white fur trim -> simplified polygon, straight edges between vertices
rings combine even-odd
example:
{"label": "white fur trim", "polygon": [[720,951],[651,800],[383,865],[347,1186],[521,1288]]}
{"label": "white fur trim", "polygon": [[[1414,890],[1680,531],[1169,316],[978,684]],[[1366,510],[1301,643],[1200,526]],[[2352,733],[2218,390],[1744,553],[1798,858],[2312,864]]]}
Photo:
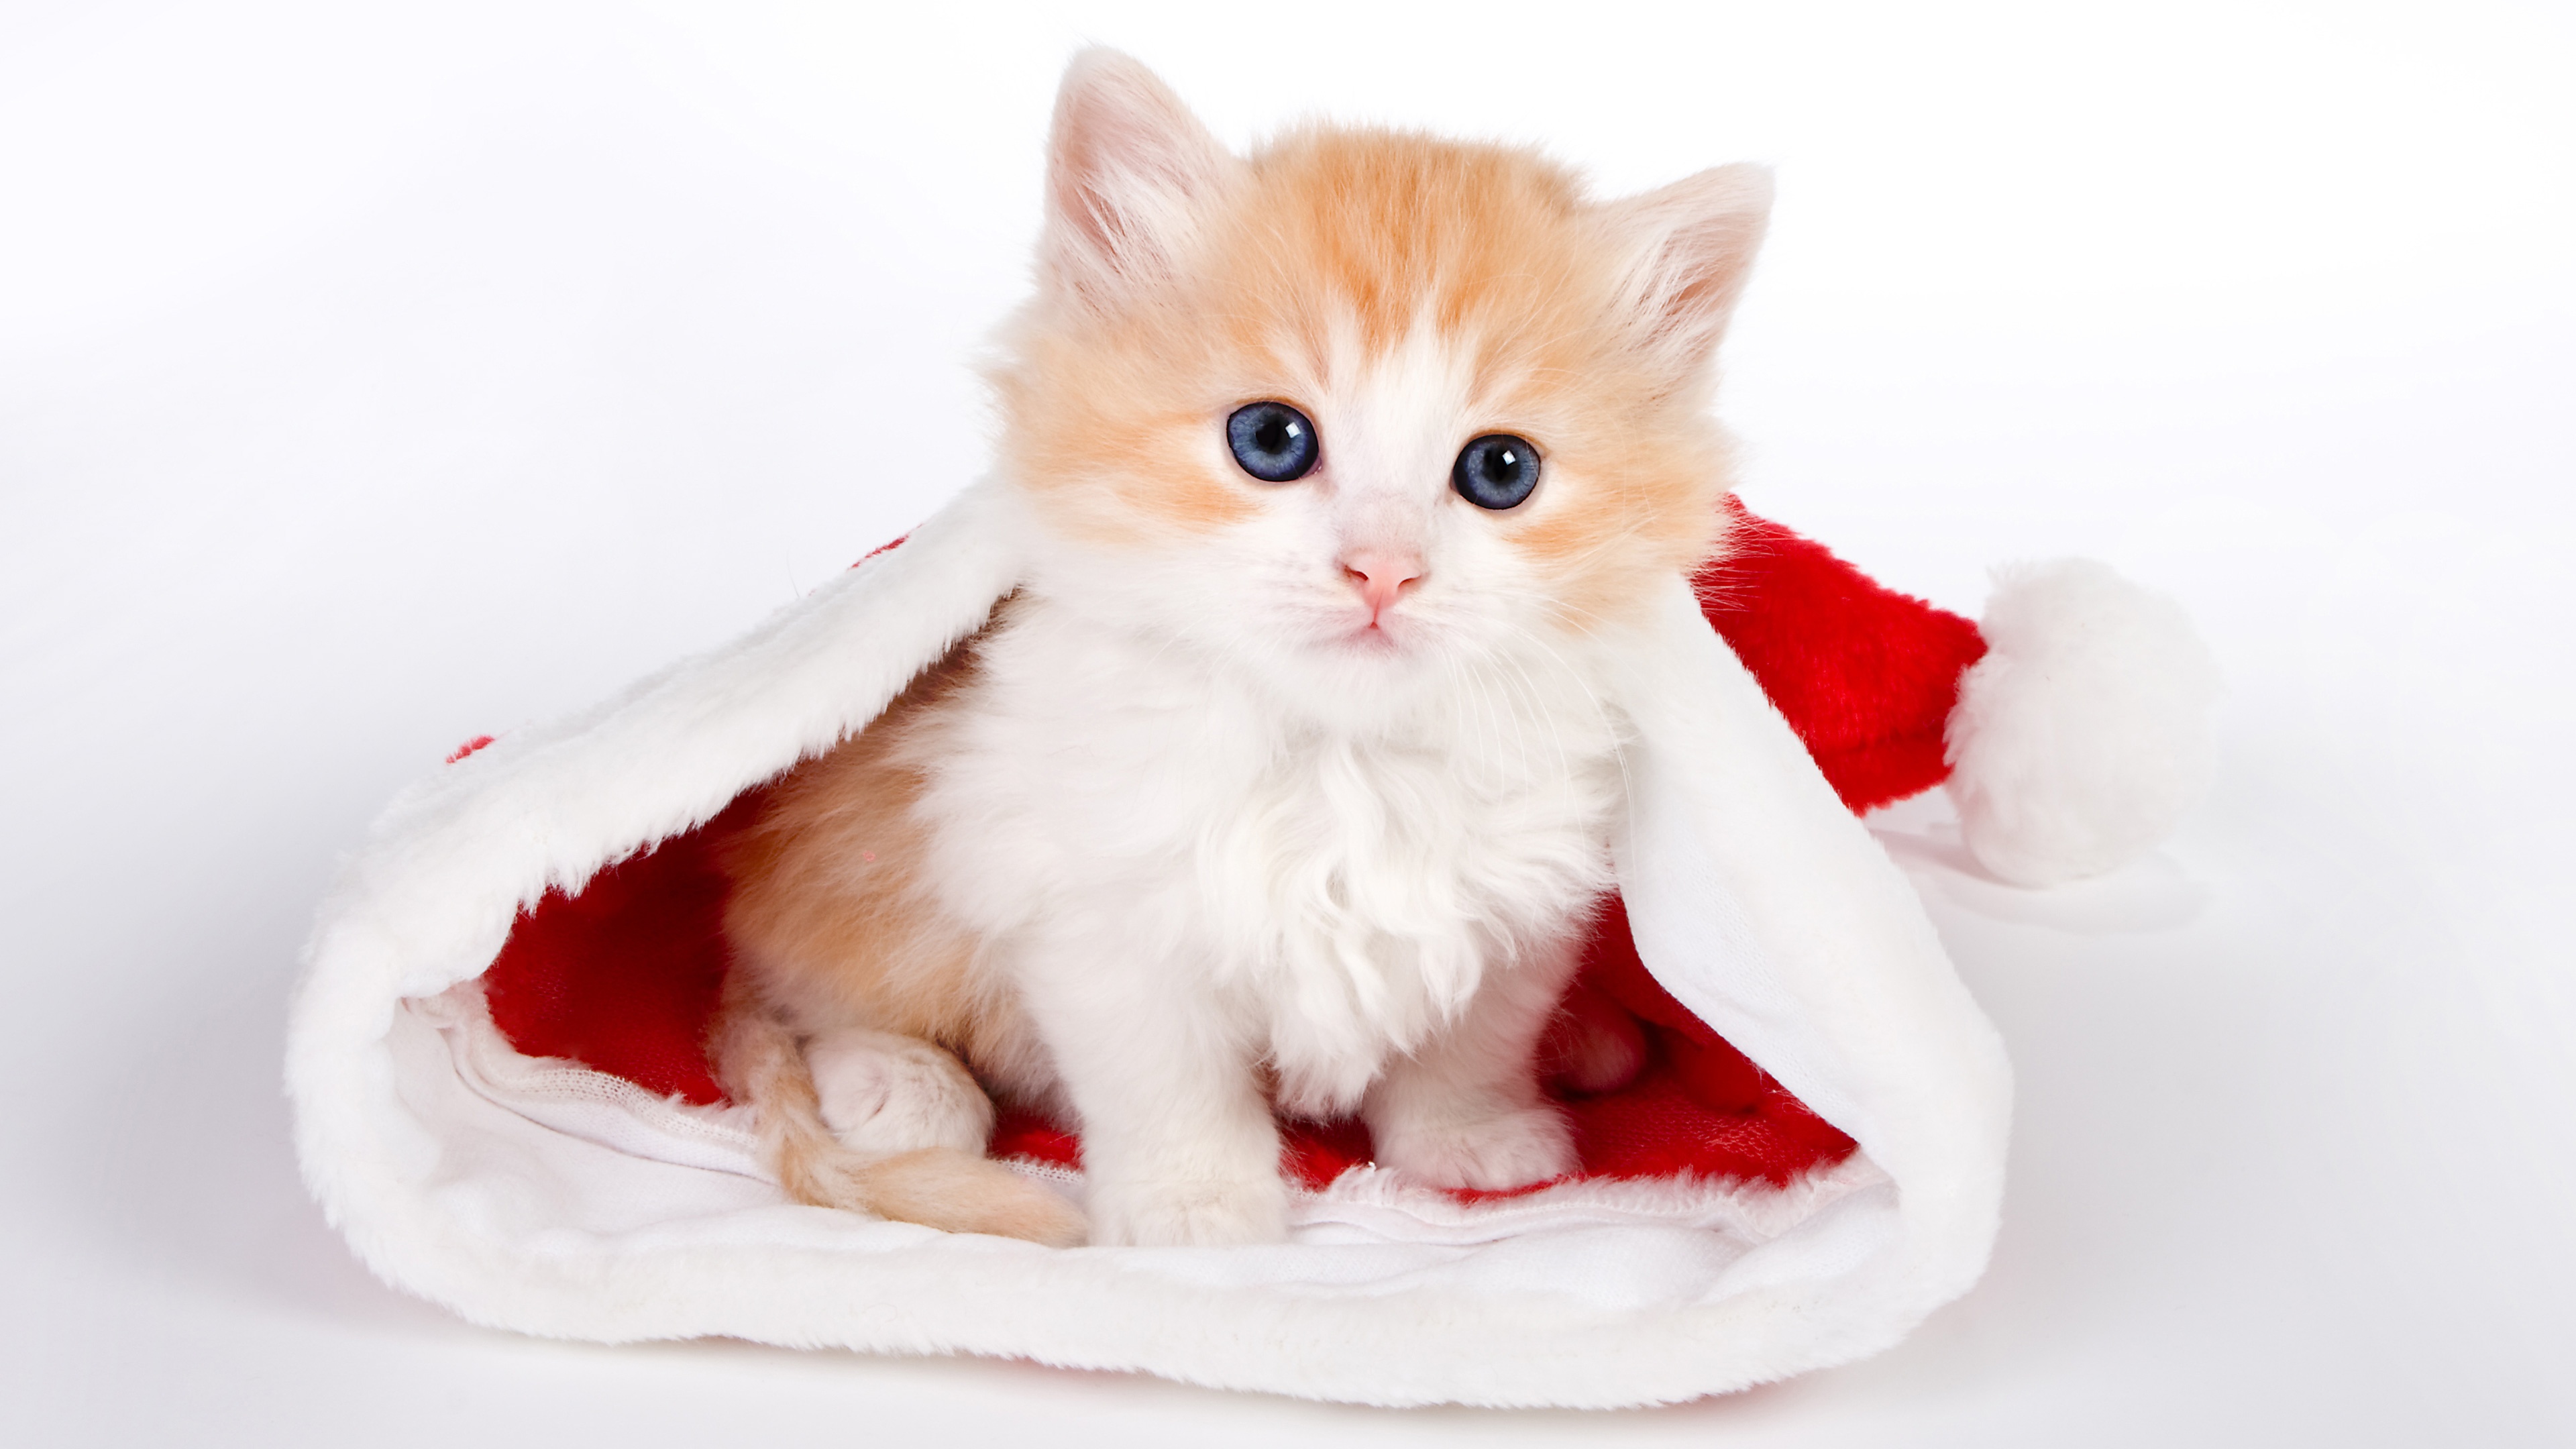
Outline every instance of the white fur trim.
{"label": "white fur trim", "polygon": [[2042,886],[2106,873],[2162,841],[2206,792],[2215,760],[2208,709],[2217,691],[2217,670],[2179,605],[2129,582],[2098,561],[2071,559],[2000,570],[1981,626],[1990,652],[1964,675],[1947,731],[1948,780],[1967,847],[1985,869],[2011,884]]}
{"label": "white fur trim", "polygon": [[1975,1280],[1994,1232],[2009,1111],[2008,1074],[1996,1039],[1955,978],[1914,897],[1675,579],[1614,698],[1638,724],[1620,872],[1643,959],[1666,986],[1863,1145],[1845,1167],[1783,1193],[1723,1183],[1583,1184],[1467,1207],[1363,1171],[1297,1203],[1291,1243],[1254,1249],[1052,1249],[791,1205],[752,1169],[737,1116],[676,1105],[566,1063],[530,1063],[499,1047],[474,989],[525,903],[710,817],[738,792],[862,726],[922,667],[981,622],[1018,575],[1007,501],[978,489],[914,536],[730,647],[688,662],[582,718],[506,738],[395,801],[324,906],[290,1018],[287,1076],[306,1181],[366,1262],[386,1280],[490,1325],[608,1342],[721,1334],[786,1345],[1012,1355],[1072,1366],[1143,1370],[1200,1383],[1383,1404],[1628,1406],[1721,1392],[1876,1352]]}

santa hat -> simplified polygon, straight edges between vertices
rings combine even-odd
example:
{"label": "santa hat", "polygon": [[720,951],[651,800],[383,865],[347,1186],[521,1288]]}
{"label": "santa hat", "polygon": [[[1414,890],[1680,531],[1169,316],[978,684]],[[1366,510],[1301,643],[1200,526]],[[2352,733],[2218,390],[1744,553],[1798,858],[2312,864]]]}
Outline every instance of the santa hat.
{"label": "santa hat", "polygon": [[[1292,1243],[1255,1249],[1053,1249],[790,1204],[758,1164],[742,1109],[722,1102],[700,1042],[724,969],[713,846],[756,805],[763,782],[864,727],[917,673],[978,628],[1019,579],[1005,493],[988,485],[736,643],[678,665],[579,717],[475,745],[387,809],[321,912],[292,1012],[287,1072],[304,1175],[328,1215],[377,1274],[480,1323],[607,1342],[721,1335],[787,1345],[991,1354],[1364,1403],[1613,1406],[1693,1398],[1860,1357],[1888,1346],[1982,1272],[2000,1205],[2010,1079],[1998,1039],[1956,978],[1912,891],[1854,813],[1949,780],[1971,851],[2007,880],[2043,881],[2107,867],[2169,828],[2205,767],[2206,664],[2176,611],[2089,564],[2008,577],[1986,628],[1879,587],[1811,542],[1736,510],[1728,555],[1663,598],[1647,667],[1617,689],[1636,730],[1617,879],[1553,1049],[1585,1172],[1522,1194],[1434,1192],[1375,1168],[1356,1124],[1300,1125],[1289,1134],[1298,1195]],[[1078,1193],[1078,1143],[1047,1123],[1004,1121],[993,1153]]]}

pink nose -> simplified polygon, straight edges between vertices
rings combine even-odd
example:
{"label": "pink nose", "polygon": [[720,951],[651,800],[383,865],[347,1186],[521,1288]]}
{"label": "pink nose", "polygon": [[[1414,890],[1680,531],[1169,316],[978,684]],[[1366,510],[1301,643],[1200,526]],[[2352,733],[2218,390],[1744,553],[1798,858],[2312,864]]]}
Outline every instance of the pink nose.
{"label": "pink nose", "polygon": [[1404,587],[1420,579],[1425,571],[1421,560],[1412,554],[1380,551],[1360,551],[1347,555],[1342,561],[1345,573],[1358,587],[1371,612],[1372,626],[1395,603]]}

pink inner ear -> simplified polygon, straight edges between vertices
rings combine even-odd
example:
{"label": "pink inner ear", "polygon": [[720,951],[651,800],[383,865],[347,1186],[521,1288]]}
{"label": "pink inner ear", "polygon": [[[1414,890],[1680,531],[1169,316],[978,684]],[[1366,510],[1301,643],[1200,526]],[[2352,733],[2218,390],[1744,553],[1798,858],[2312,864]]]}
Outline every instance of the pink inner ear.
{"label": "pink inner ear", "polygon": [[1181,102],[1151,72],[1124,55],[1097,49],[1079,55],[1068,69],[1058,100],[1050,143],[1048,194],[1050,203],[1049,250],[1063,282],[1094,294],[1117,281],[1163,264],[1176,239],[1160,233],[1215,184],[1227,154]]}
{"label": "pink inner ear", "polygon": [[1726,327],[1766,230],[1772,194],[1769,172],[1759,167],[1739,165],[1715,168],[1647,194],[1611,204],[1605,211],[1617,225],[1637,235],[1648,248],[1643,293],[1650,347],[1682,371],[1695,371],[1707,362]]}
{"label": "pink inner ear", "polygon": [[[1732,551],[1694,580],[1705,611],[1798,731],[1846,803],[1857,811],[1937,785],[1946,775],[1940,745],[1960,673],[1985,651],[1973,623],[1878,585],[1818,545],[1748,513],[1730,498]],[[704,826],[600,872],[577,894],[550,893],[520,919],[485,977],[494,1023],[523,1054],[570,1058],[693,1103],[721,1101],[702,1040],[720,996],[726,961],[720,927],[725,883],[715,864],[717,846],[760,808],[755,789]],[[1635,1075],[1609,1091],[1560,1093],[1574,1122],[1585,1176],[1656,1177],[1685,1173],[1782,1182],[1845,1158],[1855,1146],[1660,989],[1639,960],[1616,901],[1597,922],[1570,1005],[1586,1013],[1618,1013],[1644,1050]],[[1304,1182],[1318,1186],[1370,1157],[1365,1128],[1347,1122],[1287,1124],[1288,1161]],[[1071,1165],[1079,1161],[1077,1138],[1033,1117],[1009,1116],[997,1128],[992,1151]]]}

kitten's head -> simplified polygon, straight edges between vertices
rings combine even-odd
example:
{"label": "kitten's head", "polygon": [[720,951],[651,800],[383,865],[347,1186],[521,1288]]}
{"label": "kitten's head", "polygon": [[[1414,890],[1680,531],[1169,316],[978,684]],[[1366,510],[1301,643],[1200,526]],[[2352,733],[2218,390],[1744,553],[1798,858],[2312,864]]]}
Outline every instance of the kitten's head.
{"label": "kitten's head", "polygon": [[1640,197],[1595,204],[1566,171],[1525,151],[1381,131],[1305,128],[1244,159],[1230,153],[1144,68],[1115,52],[1091,51],[1073,62],[1055,111],[1038,294],[1007,337],[1008,357],[994,369],[1005,424],[1003,466],[1041,526],[1033,584],[1065,602],[1245,667],[1326,713],[1366,714],[1436,687],[1462,663],[1555,648],[1635,613],[1657,583],[1690,570],[1717,548],[1730,472],[1726,438],[1704,412],[1713,353],[1763,230],[1771,187],[1759,167],[1720,167]]}

